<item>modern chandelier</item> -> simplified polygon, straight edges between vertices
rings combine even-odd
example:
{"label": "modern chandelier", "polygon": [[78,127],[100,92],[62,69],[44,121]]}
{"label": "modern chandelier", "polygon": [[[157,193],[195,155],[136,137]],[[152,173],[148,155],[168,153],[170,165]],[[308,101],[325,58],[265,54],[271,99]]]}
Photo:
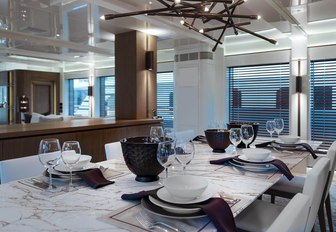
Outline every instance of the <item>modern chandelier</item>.
{"label": "modern chandelier", "polygon": [[[238,6],[240,6],[248,0],[155,0],[163,5],[163,8],[152,9],[148,10],[136,11],[127,13],[113,14],[106,14],[100,18],[104,20],[107,20],[138,15],[158,16],[181,17],[180,23],[189,29],[201,34],[206,37],[216,42],[212,50],[215,51],[218,45],[223,43],[222,39],[227,28],[233,28],[235,35],[238,35],[238,31],[242,31],[267,41],[273,44],[277,44],[277,41],[268,38],[243,27],[243,26],[251,24],[251,20],[256,20],[260,18],[258,15],[243,15],[234,13]],[[216,21],[222,24],[222,25],[215,27],[209,27],[209,21]],[[217,30],[221,31],[219,36],[215,39],[209,32]],[[244,19],[244,22],[234,22],[238,19]],[[204,26],[202,28],[196,28],[196,24]]]}

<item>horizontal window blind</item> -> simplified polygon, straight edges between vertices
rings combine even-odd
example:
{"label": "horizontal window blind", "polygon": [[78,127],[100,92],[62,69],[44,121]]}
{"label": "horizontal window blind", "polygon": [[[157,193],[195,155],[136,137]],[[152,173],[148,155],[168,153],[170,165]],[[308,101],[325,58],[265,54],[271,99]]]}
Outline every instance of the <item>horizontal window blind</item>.
{"label": "horizontal window blind", "polygon": [[115,118],[115,78],[114,76],[111,76],[107,77],[101,77],[99,78],[100,82],[100,116],[103,117],[108,117]]}
{"label": "horizontal window blind", "polygon": [[290,66],[288,62],[283,64],[277,64],[239,67],[231,67],[227,68],[227,76],[229,79],[229,120],[236,122],[256,122],[260,124],[258,132],[258,135],[263,136],[270,136],[265,127],[266,121],[276,118],[283,118],[285,125],[284,129],[280,134],[288,134],[289,129],[288,125],[289,119],[289,88]]}
{"label": "horizontal window blind", "polygon": [[174,77],[173,72],[160,72],[162,73],[157,73],[157,116],[161,116],[163,119],[165,129],[166,128],[173,128],[173,123],[174,113],[173,109],[174,95]]}
{"label": "horizontal window blind", "polygon": [[324,60],[322,61],[311,61],[310,66],[311,81],[310,84],[310,96],[311,130],[311,139],[314,140],[323,141],[323,144],[319,147],[324,149],[328,149],[331,144],[336,138],[336,60]]}
{"label": "horizontal window blind", "polygon": [[87,78],[82,78],[80,79],[72,79],[68,80],[69,82],[69,115],[80,116],[89,116],[89,105],[88,88],[89,82]]}

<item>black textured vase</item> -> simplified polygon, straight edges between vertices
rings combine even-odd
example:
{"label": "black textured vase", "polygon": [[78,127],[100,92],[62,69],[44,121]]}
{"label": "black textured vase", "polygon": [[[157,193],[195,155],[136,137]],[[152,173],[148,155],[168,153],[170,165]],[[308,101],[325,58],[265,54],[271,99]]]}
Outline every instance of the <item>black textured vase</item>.
{"label": "black textured vase", "polygon": [[158,174],[164,170],[164,166],[161,166],[157,160],[157,156],[158,142],[151,141],[149,137],[134,137],[130,138],[127,138],[120,140],[124,159],[127,166],[130,171],[136,175],[135,180],[141,182],[150,182],[155,181],[159,179]]}

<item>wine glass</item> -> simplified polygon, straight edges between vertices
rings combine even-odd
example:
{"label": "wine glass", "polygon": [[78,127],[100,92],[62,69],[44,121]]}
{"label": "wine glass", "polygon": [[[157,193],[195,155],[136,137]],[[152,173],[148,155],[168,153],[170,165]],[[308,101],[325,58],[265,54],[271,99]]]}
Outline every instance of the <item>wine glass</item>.
{"label": "wine glass", "polygon": [[175,158],[175,154],[174,141],[166,141],[158,144],[157,157],[158,162],[165,168],[165,179],[169,178],[168,177],[168,168],[173,165]]}
{"label": "wine glass", "polygon": [[274,119],[275,124],[274,125],[274,129],[276,132],[278,136],[279,136],[279,135],[282,131],[284,128],[284,122],[282,118],[276,118],[278,119]]}
{"label": "wine glass", "polygon": [[75,190],[75,187],[73,186],[72,177],[72,173],[73,165],[74,165],[79,161],[81,154],[81,150],[80,145],[78,141],[66,141],[63,143],[62,150],[62,156],[61,156],[64,163],[69,169],[70,175],[70,182],[68,188],[68,190],[69,192]]}
{"label": "wine glass", "polygon": [[229,137],[230,141],[233,145],[235,149],[235,153],[237,156],[237,147],[238,145],[241,141],[242,140],[241,135],[241,128],[231,128],[229,132]]}
{"label": "wine glass", "polygon": [[167,139],[165,138],[168,138],[168,140],[171,139],[174,143],[176,139],[176,137],[175,132],[173,128],[164,128],[164,137],[166,141]]}
{"label": "wine glass", "polygon": [[151,141],[160,141],[160,138],[163,137],[164,134],[162,126],[152,126],[150,129],[150,137]]}
{"label": "wine glass", "polygon": [[252,125],[243,124],[241,127],[241,138],[247,149],[248,145],[252,142],[254,135],[254,131]]}
{"label": "wine glass", "polygon": [[48,188],[45,193],[49,194],[58,191],[52,184],[52,168],[53,168],[58,164],[61,157],[61,149],[60,144],[58,139],[54,138],[49,138],[51,139],[43,139],[41,140],[39,145],[38,156],[41,163],[47,168],[49,175],[49,184]]}
{"label": "wine glass", "polygon": [[266,129],[270,134],[271,139],[272,137],[273,132],[274,134],[275,128],[275,121],[271,120],[270,120],[266,122]]}
{"label": "wine glass", "polygon": [[177,161],[182,165],[183,169],[183,175],[185,175],[186,167],[186,165],[188,165],[194,157],[195,150],[194,145],[192,142],[193,141],[177,141],[175,151],[176,154],[175,155]]}

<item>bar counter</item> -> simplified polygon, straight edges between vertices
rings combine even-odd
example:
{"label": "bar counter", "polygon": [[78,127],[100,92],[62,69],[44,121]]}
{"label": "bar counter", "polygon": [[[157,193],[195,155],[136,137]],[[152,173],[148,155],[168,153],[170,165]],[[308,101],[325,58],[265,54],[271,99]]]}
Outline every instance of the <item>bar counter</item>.
{"label": "bar counter", "polygon": [[48,138],[55,137],[59,139],[61,143],[67,140],[77,140],[80,142],[83,154],[88,154],[93,156],[92,162],[96,162],[105,160],[104,144],[107,143],[114,142],[126,137],[141,136],[149,136],[149,131],[151,126],[163,124],[161,119],[117,120],[106,118],[91,118],[89,119],[75,119],[67,121],[50,122],[26,124],[2,125],[0,127],[0,160],[10,159],[15,158],[33,155],[36,156],[39,142],[42,138]]}

